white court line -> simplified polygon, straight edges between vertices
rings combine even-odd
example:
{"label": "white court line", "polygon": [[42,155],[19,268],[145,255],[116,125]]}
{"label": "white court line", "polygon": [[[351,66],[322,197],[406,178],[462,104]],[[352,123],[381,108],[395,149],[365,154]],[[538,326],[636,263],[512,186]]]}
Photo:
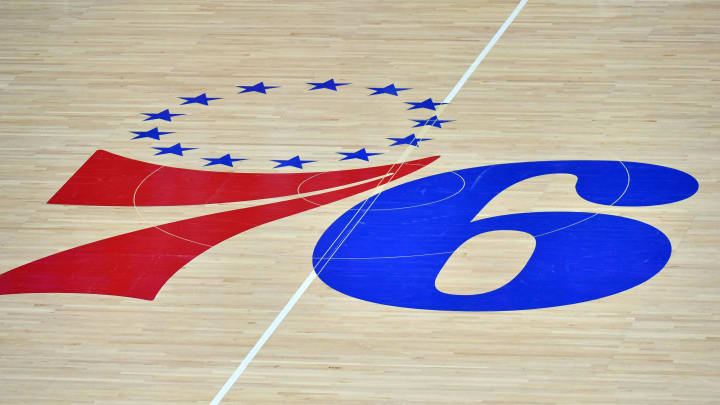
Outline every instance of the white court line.
{"label": "white court line", "polygon": [[[237,380],[284,319],[317,276],[316,268],[314,267],[298,289],[283,308],[233,373],[213,399],[209,405],[218,405],[232,386]],[[352,224],[355,218],[362,210],[358,210],[340,232],[322,255],[318,263],[320,263],[328,252],[342,235],[350,224]],[[385,185],[392,181],[392,178],[402,166],[402,163],[394,173],[393,170],[394,164],[388,169],[388,174],[392,173],[388,182],[383,183],[384,177],[380,179],[380,183],[375,190],[383,190]],[[367,210],[362,213],[358,220],[348,233],[348,236],[354,229],[367,212]],[[339,248],[347,237],[347,235],[338,245],[328,259],[328,262]],[[361,208],[370,200],[367,199],[362,202]],[[374,202],[374,200],[368,206],[368,211]],[[402,155],[404,156],[408,154],[408,150]],[[380,193],[375,195],[376,200]],[[325,267],[323,266],[320,271]]]}
{"label": "white court line", "polygon": [[[466,182],[464,178],[454,171],[449,172],[453,174],[460,178],[461,184],[460,188],[452,194],[444,197],[440,199],[421,204],[390,208],[378,208],[370,210],[375,212],[378,211],[389,211],[409,209],[430,205],[445,201],[452,198],[460,193],[464,190],[466,186]],[[362,208],[355,209],[353,208],[350,210],[361,210]]]}
{"label": "white court line", "polygon": [[[227,393],[277,328],[317,276],[316,269],[313,269],[298,289],[263,334],[213,399],[209,405],[218,405]],[[495,34],[475,60],[466,71],[451,91],[444,99],[443,103],[450,103],[454,98],[478,66],[498,41],[526,4],[528,0],[521,0],[516,7]],[[335,250],[327,260],[328,262],[346,239],[343,239]],[[402,160],[409,154],[410,146],[408,148],[401,158]],[[374,201],[368,207],[368,211],[379,195],[378,193]],[[377,188],[384,188],[385,184],[381,183]],[[352,232],[354,226],[348,234]]]}
{"label": "white court line", "polygon": [[523,8],[527,2],[527,0],[521,0],[513,11],[503,24],[498,30],[482,51],[443,101],[443,103],[450,103],[482,61],[498,41]]}

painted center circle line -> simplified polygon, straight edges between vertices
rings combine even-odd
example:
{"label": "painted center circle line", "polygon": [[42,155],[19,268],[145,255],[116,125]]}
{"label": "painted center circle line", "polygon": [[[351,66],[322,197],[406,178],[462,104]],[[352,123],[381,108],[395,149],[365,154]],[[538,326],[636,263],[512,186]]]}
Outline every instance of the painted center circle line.
{"label": "painted center circle line", "polygon": [[[444,174],[451,173],[459,179],[458,187],[450,193],[442,197],[425,203],[403,206],[387,208],[376,208],[362,209],[364,211],[387,211],[407,209],[425,206],[435,204],[449,199],[454,197],[464,190],[466,186],[466,182],[464,178],[454,171],[443,173]],[[327,172],[325,173],[319,173],[305,180],[298,186],[297,193],[298,197],[312,204],[320,206],[322,205],[311,200],[312,196],[302,196],[308,192],[302,192],[302,187],[307,183],[323,175],[332,174],[332,172]],[[381,180],[394,176],[396,172],[390,172],[385,175],[374,178],[358,183],[351,183],[343,187],[349,187],[355,185]],[[357,211],[361,209],[357,208],[353,208],[347,211]],[[416,165],[414,164],[404,163],[407,165]],[[383,203],[379,201],[375,203]]]}

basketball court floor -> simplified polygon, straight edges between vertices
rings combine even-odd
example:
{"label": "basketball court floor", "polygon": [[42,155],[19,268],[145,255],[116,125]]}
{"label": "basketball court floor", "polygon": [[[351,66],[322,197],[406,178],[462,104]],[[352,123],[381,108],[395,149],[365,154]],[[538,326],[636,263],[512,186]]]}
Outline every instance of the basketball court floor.
{"label": "basketball court floor", "polygon": [[29,1],[2,0],[0,12],[0,404],[714,404],[720,395],[720,7],[710,0],[642,1],[497,0],[388,2],[382,1]]}

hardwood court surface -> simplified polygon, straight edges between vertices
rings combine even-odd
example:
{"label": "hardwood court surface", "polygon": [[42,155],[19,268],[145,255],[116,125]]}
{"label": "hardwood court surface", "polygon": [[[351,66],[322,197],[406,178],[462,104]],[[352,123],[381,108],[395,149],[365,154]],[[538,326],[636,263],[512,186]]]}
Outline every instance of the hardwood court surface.
{"label": "hardwood court surface", "polygon": [[[440,117],[455,122],[422,132],[429,140],[413,150],[410,159],[438,155],[441,159],[397,183],[447,171],[498,163],[576,159],[635,161],[667,166],[690,173],[701,185],[696,195],[682,202],[650,207],[605,207],[578,198],[571,175],[540,176],[508,189],[479,214],[486,216],[537,211],[589,211],[624,216],[651,224],[669,236],[674,252],[664,269],[651,280],[623,293],[576,305],[513,312],[457,312],[417,310],[380,305],[345,296],[316,279],[225,397],[223,403],[266,404],[704,404],[720,403],[719,180],[720,11],[713,1],[530,1]],[[72,247],[157,224],[257,204],[252,202],[186,207],[141,208],[50,205],[45,203],[98,148],[141,161],[195,169],[225,153],[248,159],[231,168],[217,165],[207,169],[241,172],[300,172],[294,167],[273,168],[272,160],[296,156],[315,161],[302,170],[342,170],[394,163],[405,151],[385,138],[410,135],[411,119],[428,117],[408,111],[404,101],[442,100],[516,6],[516,1],[395,2],[43,1],[2,1],[0,11],[0,273]],[[0,296],[0,404],[204,404],[210,402],[312,269],[312,250],[323,231],[342,213],[372,193],[366,193],[256,228],[218,245],[187,265],[166,284],[154,301],[88,294],[25,294]],[[515,276],[533,249],[533,239],[514,231],[479,236],[455,253],[437,281],[446,292],[477,293],[492,290]],[[186,115],[160,128],[175,132],[157,141],[133,138],[130,132],[150,129],[142,114],[166,109]],[[153,147],[177,143],[199,148],[186,156],[156,155]],[[309,92],[307,83],[329,80],[352,83],[334,92]],[[361,149],[381,153],[369,161],[339,161],[338,153]],[[236,86],[260,83],[283,86],[263,94],[239,94]],[[207,105],[180,105],[180,98],[205,93],[222,99]],[[413,90],[370,97],[368,88],[391,84]]]}

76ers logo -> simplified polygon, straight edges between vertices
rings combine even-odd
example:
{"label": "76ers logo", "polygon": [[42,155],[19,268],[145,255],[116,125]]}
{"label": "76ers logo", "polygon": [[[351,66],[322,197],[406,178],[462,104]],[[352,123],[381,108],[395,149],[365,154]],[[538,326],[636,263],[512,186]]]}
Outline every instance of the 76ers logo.
{"label": "76ers logo", "polygon": [[[672,247],[663,232],[645,223],[623,217],[583,212],[544,212],[515,214],[472,220],[486,204],[505,189],[526,179],[547,174],[566,173],[578,177],[576,192],[586,200],[603,205],[644,206],[672,203],[691,197],[699,187],[693,176],[674,169],[650,164],[610,161],[551,161],[482,166],[431,176],[394,187],[361,203],[338,218],[319,239],[313,257],[314,269],[325,283],[344,294],[385,305],[424,309],[462,311],[497,311],[529,309],[565,305],[596,299],[627,290],[653,277],[668,261]],[[315,173],[281,174],[228,173],[172,168],[132,160],[98,150],[48,202],[54,204],[121,206],[159,206],[219,203],[296,195],[288,200],[188,219],[131,232],[63,251],[0,274],[0,294],[37,293],[85,293],[123,296],[152,300],[170,277],[187,263],[220,242],[251,228],[363,192],[414,172],[436,160],[437,156],[405,163],[361,169]],[[515,230],[533,235],[537,245],[528,263],[512,281],[494,291],[473,295],[456,295],[440,292],[435,286],[435,278],[457,247],[476,235],[497,230]]]}

